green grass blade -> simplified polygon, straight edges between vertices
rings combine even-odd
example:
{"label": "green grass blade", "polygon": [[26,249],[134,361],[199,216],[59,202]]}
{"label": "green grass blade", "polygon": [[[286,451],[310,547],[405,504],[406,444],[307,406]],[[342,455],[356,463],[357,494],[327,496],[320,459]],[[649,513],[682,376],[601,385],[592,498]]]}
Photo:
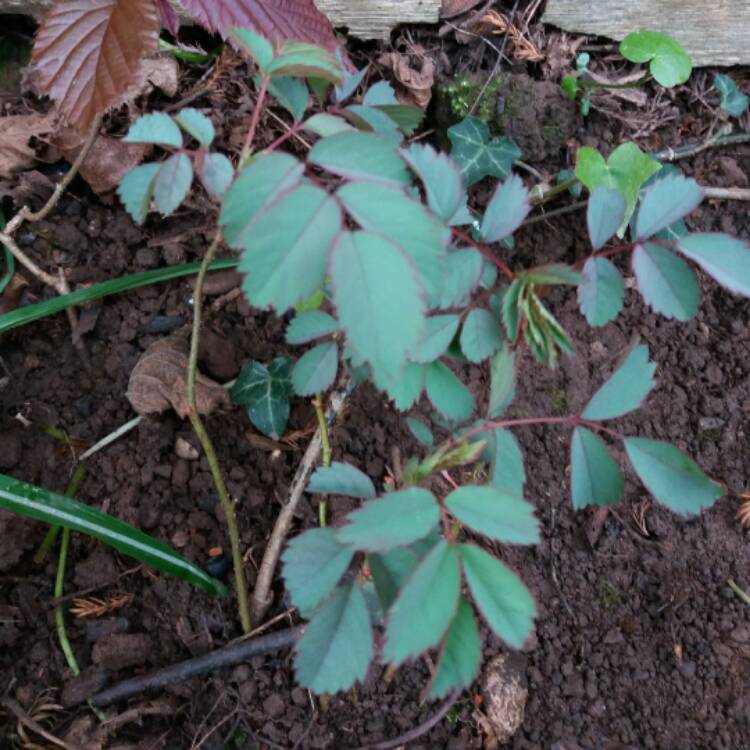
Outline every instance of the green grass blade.
{"label": "green grass blade", "polygon": [[78,531],[101,540],[119,551],[161,571],[182,579],[214,595],[223,595],[227,593],[226,587],[194,564],[175,552],[166,545],[116,518],[88,506],[84,503],[4,475],[0,474],[0,508],[53,525]]}
{"label": "green grass blade", "polygon": [[[9,313],[0,316],[0,334],[12,329],[58,313],[68,308],[84,304],[112,295],[137,288],[199,273],[200,263],[196,262],[162,268],[121,277],[97,284],[87,288],[78,290],[73,293],[23,307]],[[212,271],[229,269],[237,267],[237,259],[228,258],[215,261],[208,268]]]}

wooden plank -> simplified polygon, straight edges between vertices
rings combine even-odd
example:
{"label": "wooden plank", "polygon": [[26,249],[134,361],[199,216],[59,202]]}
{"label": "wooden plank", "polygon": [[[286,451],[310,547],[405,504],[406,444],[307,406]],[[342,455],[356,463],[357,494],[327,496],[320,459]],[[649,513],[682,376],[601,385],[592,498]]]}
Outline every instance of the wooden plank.
{"label": "wooden plank", "polygon": [[632,31],[646,29],[668,33],[681,42],[693,59],[695,66],[750,64],[750,0],[638,0],[548,0],[542,21],[567,31],[609,37],[619,40]]}

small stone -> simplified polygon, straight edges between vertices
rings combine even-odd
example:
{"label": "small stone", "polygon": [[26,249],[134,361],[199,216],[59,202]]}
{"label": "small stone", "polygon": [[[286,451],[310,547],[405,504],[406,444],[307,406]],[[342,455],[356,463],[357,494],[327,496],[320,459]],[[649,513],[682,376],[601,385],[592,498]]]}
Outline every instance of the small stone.
{"label": "small stone", "polygon": [[186,546],[189,540],[189,533],[185,530],[180,529],[176,531],[173,535],[172,540],[172,544],[177,548],[182,548]]}
{"label": "small stone", "polygon": [[193,446],[189,441],[178,435],[175,445],[175,454],[180,458],[190,461],[196,461],[199,457],[199,453],[196,447]]}
{"label": "small stone", "polygon": [[178,315],[156,315],[146,323],[142,330],[146,334],[169,334],[181,326],[185,323],[185,317]]}
{"label": "small stone", "polygon": [[725,420],[718,417],[701,417],[699,420],[699,429],[703,431],[719,429],[725,424]]}
{"label": "small stone", "polygon": [[175,462],[172,473],[171,479],[173,487],[181,488],[186,486],[190,478],[190,467],[188,461],[181,458]]}
{"label": "small stone", "polygon": [[490,661],[485,668],[482,680],[482,690],[484,701],[485,712],[499,743],[504,744],[510,740],[523,723],[528,695],[528,690],[523,665],[523,658],[515,654],[501,654]]}
{"label": "small stone", "polygon": [[230,675],[229,681],[237,684],[241,684],[250,679],[252,673],[249,666],[245,664],[241,664],[234,668]]}
{"label": "small stone", "polygon": [[209,559],[205,566],[205,570],[212,576],[216,578],[220,578],[226,575],[229,570],[230,566],[229,558],[225,554],[220,554]]}
{"label": "small stone", "polygon": [[16,432],[5,432],[0,441],[0,469],[6,470],[13,469],[19,463],[21,456],[21,442],[20,435]]}
{"label": "small stone", "polygon": [[89,394],[87,394],[76,400],[73,405],[78,416],[84,419],[90,418],[95,413],[95,406],[93,397]]}

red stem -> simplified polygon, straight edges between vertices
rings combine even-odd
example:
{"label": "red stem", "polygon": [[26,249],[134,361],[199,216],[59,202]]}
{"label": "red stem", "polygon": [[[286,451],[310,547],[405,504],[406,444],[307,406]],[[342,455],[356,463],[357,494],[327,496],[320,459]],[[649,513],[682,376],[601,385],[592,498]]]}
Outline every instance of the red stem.
{"label": "red stem", "polygon": [[503,261],[498,258],[484,245],[474,240],[467,234],[456,228],[452,228],[452,232],[454,236],[471,245],[477,249],[482,255],[490,261],[511,281],[515,279],[515,274]]}
{"label": "red stem", "polygon": [[270,80],[269,76],[264,76],[261,83],[251,121],[241,156],[240,163],[244,163],[251,151],[260,117],[261,112],[264,106]]}
{"label": "red stem", "polygon": [[460,436],[463,440],[490,429],[535,425],[544,425],[557,424],[571,427],[582,426],[596,431],[603,432],[619,440],[623,439],[620,433],[595,421],[584,419],[577,415],[569,415],[558,417],[533,417],[507,420],[487,421]]}
{"label": "red stem", "polygon": [[288,130],[269,145],[265,150],[271,152],[275,150],[290,138],[303,129],[304,122],[300,121],[292,126],[289,126]]}

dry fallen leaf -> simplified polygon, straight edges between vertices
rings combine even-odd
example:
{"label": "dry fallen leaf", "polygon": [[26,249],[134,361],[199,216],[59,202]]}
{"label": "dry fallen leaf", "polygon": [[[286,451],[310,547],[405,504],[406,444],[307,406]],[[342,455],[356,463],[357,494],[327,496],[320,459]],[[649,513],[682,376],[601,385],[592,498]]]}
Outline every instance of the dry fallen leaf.
{"label": "dry fallen leaf", "polygon": [[485,13],[478,14],[468,22],[467,26],[472,33],[480,35],[491,34],[508,34],[513,56],[519,60],[534,62],[542,60],[544,56],[531,41],[526,38],[517,27],[510,23],[506,15],[494,10],[490,10]]}
{"label": "dry fallen leaf", "polygon": [[482,0],[443,0],[442,6],[441,17],[447,19],[453,18],[473,8],[479,4]]}
{"label": "dry fallen leaf", "polygon": [[35,113],[30,115],[14,115],[0,118],[0,177],[9,177],[15,172],[31,166],[35,160],[35,151],[27,144],[32,136],[39,136],[50,131],[54,122],[54,116]]}
{"label": "dry fallen leaf", "polygon": [[410,54],[404,54],[397,52],[386,53],[380,57],[378,62],[385,67],[392,71],[398,86],[400,97],[403,103],[425,109],[429,103],[432,95],[435,73],[435,63],[421,48],[415,47]]}
{"label": "dry fallen leaf", "polygon": [[177,93],[179,81],[179,66],[176,58],[170,54],[162,54],[143,61],[144,93],[149,93],[153,88],[157,88],[169,97],[174,97]]}
{"label": "dry fallen leaf", "polygon": [[[188,357],[188,347],[185,335],[181,332],[155,342],[144,353],[132,371],[126,396],[137,413],[142,414],[160,413],[172,407],[181,418],[187,416],[189,409],[187,401],[187,385],[186,381]],[[221,406],[230,404],[227,390],[214,381],[198,373],[196,384],[196,400],[199,414],[208,415]]]}
{"label": "dry fallen leaf", "polygon": [[736,517],[742,528],[750,528],[750,492],[743,492],[740,496],[741,503],[736,515]]}

